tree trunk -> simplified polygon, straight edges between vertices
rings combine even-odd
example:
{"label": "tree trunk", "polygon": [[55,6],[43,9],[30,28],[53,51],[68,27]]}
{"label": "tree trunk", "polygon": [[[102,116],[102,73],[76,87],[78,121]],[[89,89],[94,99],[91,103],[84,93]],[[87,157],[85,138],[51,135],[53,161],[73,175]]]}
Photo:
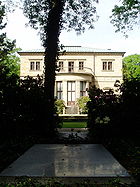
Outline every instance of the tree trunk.
{"label": "tree trunk", "polygon": [[44,62],[45,66],[45,78],[44,85],[46,101],[45,106],[46,104],[44,116],[45,114],[45,119],[44,123],[46,131],[51,130],[49,131],[53,131],[56,126],[55,117],[54,99],[54,95],[55,77],[55,73],[56,65],[58,50],[59,38],[61,27],[61,23],[63,8],[63,0],[57,0],[53,6],[52,7],[48,15],[48,20],[46,32],[45,52],[45,58]]}

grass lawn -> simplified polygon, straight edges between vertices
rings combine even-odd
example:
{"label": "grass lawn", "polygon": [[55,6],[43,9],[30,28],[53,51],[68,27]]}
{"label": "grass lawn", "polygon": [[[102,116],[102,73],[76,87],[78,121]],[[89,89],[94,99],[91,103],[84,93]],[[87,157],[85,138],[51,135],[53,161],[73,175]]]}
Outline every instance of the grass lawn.
{"label": "grass lawn", "polygon": [[68,122],[64,121],[62,127],[63,128],[86,128],[87,126],[87,122],[85,121],[79,122],[75,121],[77,122],[72,121]]}

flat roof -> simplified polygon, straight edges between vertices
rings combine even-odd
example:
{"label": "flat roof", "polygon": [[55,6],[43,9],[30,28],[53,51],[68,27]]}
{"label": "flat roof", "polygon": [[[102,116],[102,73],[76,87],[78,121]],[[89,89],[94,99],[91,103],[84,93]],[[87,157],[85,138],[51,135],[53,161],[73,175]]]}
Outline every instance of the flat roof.
{"label": "flat roof", "polygon": [[[123,51],[118,51],[110,49],[103,49],[93,48],[78,46],[65,46],[61,48],[60,51],[60,52],[73,53],[126,53]],[[41,49],[36,49],[22,50],[17,53],[44,53],[45,51],[45,49],[43,48]]]}

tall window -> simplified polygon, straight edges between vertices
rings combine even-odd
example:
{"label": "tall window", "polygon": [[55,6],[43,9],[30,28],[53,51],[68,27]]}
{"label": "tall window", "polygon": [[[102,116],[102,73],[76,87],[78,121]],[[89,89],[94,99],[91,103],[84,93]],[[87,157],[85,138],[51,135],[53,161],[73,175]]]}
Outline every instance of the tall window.
{"label": "tall window", "polygon": [[68,101],[68,105],[71,105],[75,103],[75,81],[68,81],[67,84],[67,95]]}
{"label": "tall window", "polygon": [[40,62],[38,60],[37,62],[33,61],[31,62],[30,63],[30,70],[35,71],[35,70],[38,71],[40,70]]}
{"label": "tall window", "polygon": [[106,62],[103,62],[103,68],[101,68],[105,71],[112,71],[112,62],[110,61]]}
{"label": "tall window", "polygon": [[80,96],[86,96],[86,81],[80,81]]}
{"label": "tall window", "polygon": [[40,62],[36,62],[36,70],[40,70]]}
{"label": "tall window", "polygon": [[107,70],[107,62],[103,62],[103,70]]}
{"label": "tall window", "polygon": [[30,70],[35,70],[35,62],[30,62]]}
{"label": "tall window", "polygon": [[62,81],[57,81],[56,84],[57,98],[59,99],[63,99],[63,88]]}
{"label": "tall window", "polygon": [[79,63],[79,70],[83,70],[84,68],[84,63],[85,62],[81,61]]}
{"label": "tall window", "polygon": [[108,70],[112,70],[112,62],[108,62]]}
{"label": "tall window", "polygon": [[73,72],[74,70],[74,62],[68,62],[68,72]]}
{"label": "tall window", "polygon": [[63,63],[63,61],[59,61],[59,69],[61,72],[64,68]]}

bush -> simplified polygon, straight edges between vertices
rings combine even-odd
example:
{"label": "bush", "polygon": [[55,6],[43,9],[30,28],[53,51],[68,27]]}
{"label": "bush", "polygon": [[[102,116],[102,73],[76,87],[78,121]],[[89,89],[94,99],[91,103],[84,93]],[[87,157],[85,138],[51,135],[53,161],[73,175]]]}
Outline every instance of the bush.
{"label": "bush", "polygon": [[56,100],[55,103],[56,108],[57,112],[57,114],[63,114],[63,111],[65,107],[64,101],[60,99],[61,100]]}
{"label": "bush", "polygon": [[87,114],[88,113],[87,102],[90,101],[89,97],[87,96],[81,96],[81,97],[77,99],[77,103],[79,108],[80,114]]}
{"label": "bush", "polygon": [[139,133],[140,133],[140,113],[140,78],[134,78],[130,80],[125,80],[123,84],[121,85],[120,89],[122,94],[121,97],[121,113],[122,123],[126,125],[125,129],[132,134]]}
{"label": "bush", "polygon": [[87,105],[88,109],[88,126],[92,132],[96,135],[103,138],[111,135],[112,133],[112,131],[116,131],[116,129],[118,122],[119,116],[118,118],[119,103],[120,99],[118,95],[115,95],[113,91],[111,90],[104,92],[100,89],[94,86],[90,88],[89,92],[89,96],[90,100]]}
{"label": "bush", "polygon": [[138,79],[133,79],[124,81],[124,83],[119,86],[120,94],[116,94],[111,90],[107,92],[103,92],[101,89],[95,87],[95,86],[90,89],[89,92],[90,101],[88,103],[88,128],[89,126],[91,132],[98,136],[99,138],[103,138],[109,136],[131,136],[129,135],[135,136],[135,135],[140,133],[140,114],[139,116],[140,110],[140,79],[136,78]]}
{"label": "bush", "polygon": [[7,137],[18,135],[16,136],[25,135],[32,135],[37,133],[41,134],[44,133],[44,134],[50,131],[54,131],[57,126],[59,122],[58,115],[55,115],[55,107],[54,110],[54,117],[53,122],[54,120],[54,126],[52,127],[49,126],[49,123],[46,118],[47,116],[47,111],[48,109],[44,90],[43,81],[42,77],[39,76],[35,79],[31,77],[27,77],[26,76],[24,80],[21,80],[17,77],[13,76],[7,77],[5,72],[3,70],[1,73],[2,80],[1,78],[0,83],[0,134],[0,138],[9,136]]}

